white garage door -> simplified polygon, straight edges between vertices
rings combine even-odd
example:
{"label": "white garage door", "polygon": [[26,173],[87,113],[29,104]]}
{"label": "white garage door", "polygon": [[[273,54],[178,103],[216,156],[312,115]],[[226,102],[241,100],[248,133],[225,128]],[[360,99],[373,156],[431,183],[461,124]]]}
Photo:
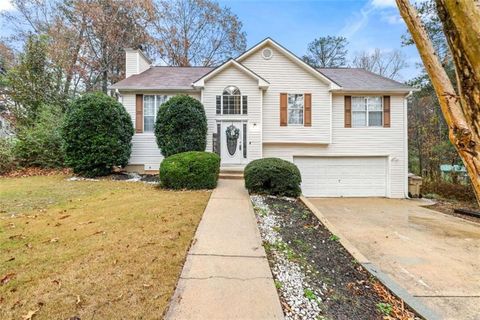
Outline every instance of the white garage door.
{"label": "white garage door", "polygon": [[294,162],[298,167],[302,176],[302,192],[305,196],[316,197],[382,197],[386,196],[387,167],[387,157],[294,157]]}

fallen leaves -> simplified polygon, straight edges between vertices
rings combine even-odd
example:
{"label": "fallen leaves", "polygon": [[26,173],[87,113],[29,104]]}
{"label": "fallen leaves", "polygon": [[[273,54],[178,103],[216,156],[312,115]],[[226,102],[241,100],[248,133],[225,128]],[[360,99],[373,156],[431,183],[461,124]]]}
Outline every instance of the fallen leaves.
{"label": "fallen leaves", "polygon": [[41,309],[37,308],[39,309],[31,310],[25,315],[21,317],[23,318],[21,319],[26,320],[32,320],[33,316]]}
{"label": "fallen leaves", "polygon": [[415,315],[413,313],[406,309],[403,300],[400,300],[396,297],[378,281],[375,281],[372,287],[384,300],[386,302],[392,306],[392,311],[390,315],[383,318],[388,320],[392,319],[399,320],[410,320],[415,319]]}
{"label": "fallen leaves", "polygon": [[4,285],[11,281],[16,275],[15,273],[9,273],[5,275],[0,279],[0,284],[3,285]]}

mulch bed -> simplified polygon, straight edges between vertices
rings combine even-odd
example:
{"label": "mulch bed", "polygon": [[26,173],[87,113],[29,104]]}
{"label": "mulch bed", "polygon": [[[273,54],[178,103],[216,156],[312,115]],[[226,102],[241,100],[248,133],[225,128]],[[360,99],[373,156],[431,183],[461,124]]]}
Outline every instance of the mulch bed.
{"label": "mulch bed", "polygon": [[[46,168],[30,167],[10,171],[1,175],[0,174],[0,178],[20,178],[36,176],[44,176],[63,175],[72,176],[73,174],[72,170],[68,168]],[[156,183],[160,181],[157,173],[156,175],[150,174],[138,174],[122,172],[115,172],[107,176],[97,178],[99,179],[110,180],[125,181],[134,179],[134,180],[151,183]]]}
{"label": "mulch bed", "polygon": [[0,175],[0,177],[19,178],[23,177],[40,176],[50,176],[62,174],[67,175],[71,175],[72,173],[71,169],[66,168],[62,169],[54,168],[46,168],[31,167],[27,168],[23,168],[15,170],[10,171],[4,174]]}
{"label": "mulch bed", "polygon": [[480,208],[476,202],[466,201],[460,201],[440,199],[435,199],[435,204],[428,206],[424,207],[430,209],[437,211],[450,215],[467,220],[478,223],[480,223],[480,218],[472,216],[454,212],[454,209],[465,209],[480,212]]}
{"label": "mulch bed", "polygon": [[[288,260],[299,265],[305,276],[303,286],[318,295],[318,306],[321,310],[316,319],[420,319],[384,286],[367,272],[343,247],[336,236],[331,234],[303,203],[298,200],[272,197],[261,197],[260,203],[264,205],[263,209],[256,206],[255,209],[263,239],[270,237],[265,232],[265,219],[275,220],[273,229],[282,240],[282,251],[288,245]],[[282,290],[282,284],[277,286],[287,319],[310,319],[291,310],[296,308]],[[278,267],[278,247],[269,242],[265,246],[274,276]],[[252,199],[254,204],[259,196],[253,196]]]}

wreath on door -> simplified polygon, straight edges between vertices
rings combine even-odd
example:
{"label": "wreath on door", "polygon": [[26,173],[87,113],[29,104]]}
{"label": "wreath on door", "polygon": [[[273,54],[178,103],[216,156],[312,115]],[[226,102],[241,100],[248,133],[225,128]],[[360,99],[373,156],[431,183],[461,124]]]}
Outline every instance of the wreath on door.
{"label": "wreath on door", "polygon": [[228,126],[225,131],[226,135],[227,148],[230,155],[233,156],[235,153],[237,148],[237,144],[240,132],[241,131],[237,128],[232,124],[233,125]]}

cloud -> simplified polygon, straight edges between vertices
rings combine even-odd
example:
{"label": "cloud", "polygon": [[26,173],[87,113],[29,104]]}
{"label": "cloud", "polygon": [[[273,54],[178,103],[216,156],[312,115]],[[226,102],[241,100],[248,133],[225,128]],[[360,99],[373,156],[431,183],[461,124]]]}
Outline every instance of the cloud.
{"label": "cloud", "polygon": [[350,38],[354,35],[360,30],[367,25],[372,14],[378,14],[382,20],[390,24],[399,24],[404,23],[398,12],[395,0],[369,0],[359,11],[354,13],[352,17],[349,18],[344,27],[340,30],[339,34],[348,38]]}
{"label": "cloud", "polygon": [[383,8],[396,7],[396,4],[395,0],[372,0],[371,3],[372,6],[378,8]]}
{"label": "cloud", "polygon": [[386,13],[382,13],[382,20],[388,23],[393,25],[396,24],[403,24],[404,22],[403,18],[397,13],[397,14]]}
{"label": "cloud", "polygon": [[371,5],[367,5],[362,8],[359,12],[354,13],[354,16],[350,18],[343,28],[340,30],[339,34],[347,38],[350,38],[366,25],[368,22],[370,14],[375,10]]}
{"label": "cloud", "polygon": [[0,0],[0,12],[3,11],[11,11],[15,9],[12,3],[11,4],[11,0]]}

